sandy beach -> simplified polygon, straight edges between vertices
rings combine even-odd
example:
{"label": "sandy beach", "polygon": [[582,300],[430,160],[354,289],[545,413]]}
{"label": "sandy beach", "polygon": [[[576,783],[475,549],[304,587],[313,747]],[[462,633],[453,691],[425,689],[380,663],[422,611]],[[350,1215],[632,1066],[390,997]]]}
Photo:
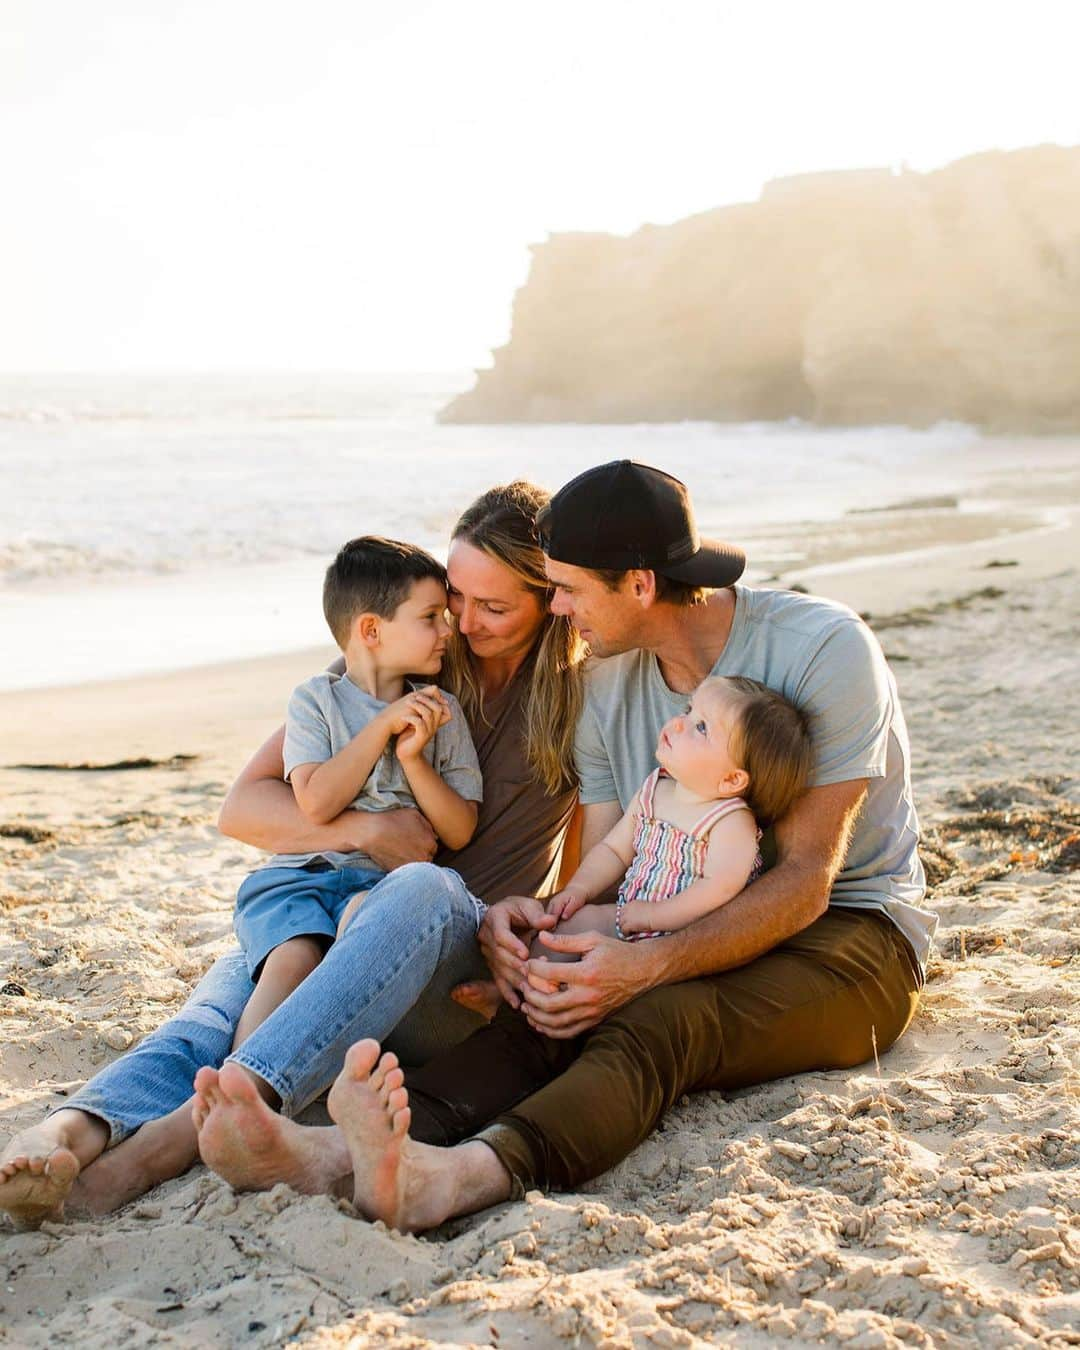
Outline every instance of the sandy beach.
{"label": "sandy beach", "polygon": [[[684,1100],[650,1140],[581,1193],[529,1197],[416,1239],[356,1219],[345,1204],[277,1191],[243,1197],[200,1167],[105,1221],[78,1221],[22,1235],[0,1226],[0,1345],[356,1346],[777,1344],[1055,1346],[1080,1343],[1080,1222],[1076,1176],[1080,1114],[1079,918],[1080,788],[1076,635],[1080,628],[1075,481],[1067,480],[1054,522],[987,537],[941,508],[933,532],[915,533],[920,553],[869,543],[888,535],[869,515],[851,518],[866,547],[837,547],[820,565],[780,576],[867,613],[893,666],[905,702],[933,905],[942,917],[921,1010],[906,1037],[877,1064]],[[246,756],[279,721],[290,688],[333,655],[330,648],[130,680],[0,695],[0,913],[0,1140],[24,1125],[178,1009],[193,982],[229,944],[235,886],[256,855],[215,831],[222,794]],[[1018,470],[1006,500],[1025,507],[1026,479]]]}

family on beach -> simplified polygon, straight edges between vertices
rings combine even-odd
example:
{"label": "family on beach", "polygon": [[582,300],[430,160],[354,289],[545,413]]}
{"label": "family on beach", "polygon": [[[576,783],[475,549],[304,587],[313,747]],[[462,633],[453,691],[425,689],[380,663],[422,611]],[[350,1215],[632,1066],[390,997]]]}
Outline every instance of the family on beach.
{"label": "family on beach", "polygon": [[[360,1214],[414,1232],[538,1189],[572,1190],[626,1157],[685,1093],[741,1087],[800,1072],[856,1066],[888,1048],[908,1025],[917,1004],[936,918],[925,909],[906,729],[895,685],[875,636],[850,609],[808,595],[743,586],[744,553],[699,536],[687,488],[664,471],[623,459],[585,471],[552,496],[523,480],[489,490],[454,526],[446,568],[418,547],[371,534],[345,544],[326,573],[323,610],[343,658],[293,691],[284,726],[257,751],[226,797],[222,831],[274,855],[241,883],[234,922],[240,949],[217,960],[180,1012],[4,1148],[0,1163],[0,1204],[19,1226],[118,1208],[200,1160],[240,1191],[287,1183],[300,1192],[350,1197]],[[331,1126],[302,1124],[296,1117],[326,1090]]]}

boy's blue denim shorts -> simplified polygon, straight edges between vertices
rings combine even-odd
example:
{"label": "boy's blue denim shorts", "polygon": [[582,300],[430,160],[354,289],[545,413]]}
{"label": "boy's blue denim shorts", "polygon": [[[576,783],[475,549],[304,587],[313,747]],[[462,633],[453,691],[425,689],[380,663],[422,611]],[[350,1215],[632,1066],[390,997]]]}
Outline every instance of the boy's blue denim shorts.
{"label": "boy's blue denim shorts", "polygon": [[355,867],[335,868],[317,861],[304,867],[269,867],[258,870],[248,876],[239,888],[234,919],[234,932],[243,949],[250,977],[255,980],[269,952],[291,938],[305,936],[323,940],[326,948],[334,941],[341,916],[350,898],[357,892],[371,889],[387,875],[381,870]]}

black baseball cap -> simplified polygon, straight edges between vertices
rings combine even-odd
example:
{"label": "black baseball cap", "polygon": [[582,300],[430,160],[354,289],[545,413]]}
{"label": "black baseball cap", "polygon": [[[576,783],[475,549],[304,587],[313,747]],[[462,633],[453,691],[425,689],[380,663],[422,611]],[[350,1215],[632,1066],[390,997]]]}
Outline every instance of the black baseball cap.
{"label": "black baseball cap", "polygon": [[542,549],[551,559],[586,568],[612,570],[648,569],[693,586],[719,588],[732,585],[742,575],[746,564],[745,552],[735,546],[699,537],[688,490],[681,481],[658,469],[630,460],[618,460],[587,470],[562,487],[537,515],[536,533]]}

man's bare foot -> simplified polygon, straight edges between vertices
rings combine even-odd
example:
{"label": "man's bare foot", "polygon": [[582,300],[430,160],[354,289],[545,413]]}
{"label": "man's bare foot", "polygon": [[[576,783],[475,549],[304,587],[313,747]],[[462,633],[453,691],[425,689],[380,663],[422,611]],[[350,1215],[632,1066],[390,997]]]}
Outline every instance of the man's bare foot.
{"label": "man's bare foot", "polygon": [[502,1001],[501,996],[494,981],[475,980],[460,983],[451,990],[451,998],[460,1005],[482,1016],[489,1021],[494,1017]]}
{"label": "man's bare foot", "polygon": [[402,1168],[402,1147],[406,1143],[410,1114],[403,1073],[394,1054],[379,1055],[379,1043],[369,1039],[357,1043],[348,1050],[343,1068],[328,1094],[328,1112],[344,1133],[353,1162],[355,1203],[367,1217],[381,1219],[394,1227],[402,1227],[407,1173]]}
{"label": "man's bare foot", "polygon": [[351,1168],[349,1152],[338,1130],[333,1127],[303,1127],[275,1113],[263,1100],[250,1076],[240,1065],[227,1061],[220,1071],[202,1067],[195,1078],[196,1097],[191,1115],[198,1131],[198,1150],[206,1165],[238,1190],[266,1190],[283,1181],[303,1194],[348,1194]]}
{"label": "man's bare foot", "polygon": [[511,1182],[494,1152],[486,1144],[473,1140],[449,1149],[416,1142],[407,1133],[410,1115],[402,1073],[393,1054],[379,1055],[379,1043],[366,1039],[352,1046],[328,1097],[328,1110],[345,1137],[352,1159],[355,1206],[369,1218],[381,1220],[402,1231],[423,1231],[454,1215],[465,1214],[509,1198]]}
{"label": "man's bare foot", "polygon": [[193,1098],[170,1114],[142,1125],[132,1136],[107,1151],[81,1171],[70,1193],[71,1209],[97,1214],[109,1213],[136,1199],[163,1182],[183,1174],[198,1160],[197,1133],[192,1121]]}
{"label": "man's bare foot", "polygon": [[109,1130],[103,1121],[80,1110],[66,1108],[54,1113],[41,1123],[21,1132],[10,1141],[0,1156],[0,1209],[8,1212],[18,1229],[34,1228],[46,1220],[56,1221],[63,1217],[63,1206],[80,1171],[101,1154],[108,1142]]}

